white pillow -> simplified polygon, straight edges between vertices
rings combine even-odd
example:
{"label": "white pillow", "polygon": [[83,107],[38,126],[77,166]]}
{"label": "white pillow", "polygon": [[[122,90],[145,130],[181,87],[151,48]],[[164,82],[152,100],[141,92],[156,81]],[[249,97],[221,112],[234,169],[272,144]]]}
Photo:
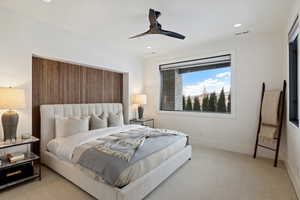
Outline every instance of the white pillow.
{"label": "white pillow", "polygon": [[61,137],[65,137],[69,136],[74,135],[80,132],[84,132],[89,130],[89,117],[74,117],[66,118],[68,117],[55,116],[55,132],[56,138]]}

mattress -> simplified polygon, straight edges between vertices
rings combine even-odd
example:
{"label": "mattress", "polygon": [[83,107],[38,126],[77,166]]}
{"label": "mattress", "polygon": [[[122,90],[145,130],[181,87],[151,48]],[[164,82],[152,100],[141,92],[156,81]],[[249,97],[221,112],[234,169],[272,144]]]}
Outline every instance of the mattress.
{"label": "mattress", "polygon": [[[90,143],[94,140],[100,137],[108,137],[112,134],[117,132],[129,130],[136,128],[141,126],[133,125],[130,125],[122,127],[118,127],[96,130],[97,134],[93,134],[93,132],[78,134],[74,137],[70,138],[59,139],[55,139],[49,142],[47,150],[59,158],[73,164],[81,170],[86,174],[96,180],[101,182],[105,182],[103,178],[97,175],[92,171],[82,167],[76,163],[77,157],[72,155],[77,155],[77,151],[83,151],[88,148]],[[123,171],[114,185],[117,187],[121,187],[126,185],[134,181],[156,168],[166,160],[168,159],[178,152],[184,149],[187,143],[187,137],[182,137],[181,139],[157,152],[154,153],[149,156],[142,159],[130,166],[125,170]]]}

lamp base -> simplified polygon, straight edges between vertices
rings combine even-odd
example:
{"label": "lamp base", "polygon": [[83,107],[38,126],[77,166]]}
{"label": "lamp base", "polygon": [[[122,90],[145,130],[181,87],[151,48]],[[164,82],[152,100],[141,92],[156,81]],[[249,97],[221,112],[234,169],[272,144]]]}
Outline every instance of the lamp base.
{"label": "lamp base", "polygon": [[144,108],[141,106],[139,106],[138,109],[138,118],[141,119],[143,118]]}
{"label": "lamp base", "polygon": [[17,113],[14,111],[8,111],[4,113],[3,112],[2,119],[2,123],[4,135],[4,141],[8,140],[9,139],[16,139],[17,128],[18,124],[19,117]]}

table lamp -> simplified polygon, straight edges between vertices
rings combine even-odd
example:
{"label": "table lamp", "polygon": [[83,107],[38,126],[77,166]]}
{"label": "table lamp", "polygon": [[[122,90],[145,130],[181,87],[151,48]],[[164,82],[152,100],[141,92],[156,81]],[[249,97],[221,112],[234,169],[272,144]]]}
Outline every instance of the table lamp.
{"label": "table lamp", "polygon": [[134,104],[138,104],[139,105],[138,108],[138,115],[139,119],[142,119],[143,117],[144,110],[143,105],[147,104],[147,96],[144,94],[138,94],[134,96]]}
{"label": "table lamp", "polygon": [[4,138],[5,141],[9,139],[16,139],[18,122],[19,118],[18,113],[13,110],[14,109],[21,109],[25,107],[25,92],[23,89],[11,88],[0,88],[0,109],[8,109],[8,111],[2,114],[2,124],[3,128]]}

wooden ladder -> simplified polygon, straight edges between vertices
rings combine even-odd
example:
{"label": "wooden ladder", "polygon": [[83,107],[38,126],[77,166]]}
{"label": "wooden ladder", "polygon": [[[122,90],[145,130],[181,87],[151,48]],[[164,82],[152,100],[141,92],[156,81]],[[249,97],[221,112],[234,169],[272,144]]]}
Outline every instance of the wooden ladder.
{"label": "wooden ladder", "polygon": [[275,168],[276,166],[277,168],[280,145],[282,128],[284,116],[285,101],[286,89],[286,81],[284,80],[283,86],[283,90],[281,91],[279,105],[278,112],[280,112],[279,115],[279,126],[277,127],[278,129],[278,136],[273,140],[276,140],[276,147],[274,148],[259,144],[259,136],[261,127],[262,117],[262,108],[265,91],[265,83],[262,84],[262,90],[261,99],[260,110],[259,121],[257,131],[256,141],[255,145],[253,158],[255,159],[257,154],[257,151],[258,147],[270,150],[275,152],[274,165]]}

